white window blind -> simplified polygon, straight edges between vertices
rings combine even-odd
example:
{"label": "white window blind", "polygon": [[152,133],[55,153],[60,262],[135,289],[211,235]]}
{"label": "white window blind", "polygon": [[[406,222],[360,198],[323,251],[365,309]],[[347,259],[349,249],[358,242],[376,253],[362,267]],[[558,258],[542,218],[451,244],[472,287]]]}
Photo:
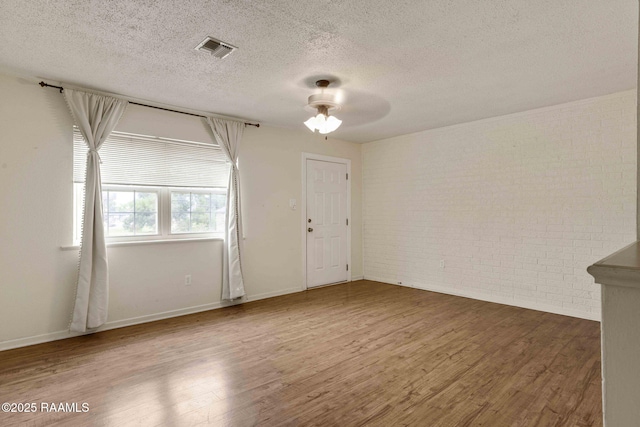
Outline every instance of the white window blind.
{"label": "white window blind", "polygon": [[[228,187],[229,165],[223,152],[217,145],[124,133],[113,131],[99,150],[101,161],[101,175],[103,184],[179,187],[204,187],[209,188]],[[74,126],[73,140],[74,150],[74,167],[73,176],[74,182],[83,183],[85,179],[86,159],[88,148],[78,128]]]}

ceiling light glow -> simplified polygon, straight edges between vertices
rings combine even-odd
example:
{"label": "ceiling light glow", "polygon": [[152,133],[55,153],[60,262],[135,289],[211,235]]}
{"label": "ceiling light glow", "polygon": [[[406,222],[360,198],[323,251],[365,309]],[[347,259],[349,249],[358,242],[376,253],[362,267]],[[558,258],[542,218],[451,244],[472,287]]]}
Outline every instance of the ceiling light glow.
{"label": "ceiling light glow", "polygon": [[329,116],[322,113],[318,113],[317,115],[310,118],[303,123],[313,132],[317,131],[321,134],[327,134],[334,131],[341,125],[342,121],[333,116]]}

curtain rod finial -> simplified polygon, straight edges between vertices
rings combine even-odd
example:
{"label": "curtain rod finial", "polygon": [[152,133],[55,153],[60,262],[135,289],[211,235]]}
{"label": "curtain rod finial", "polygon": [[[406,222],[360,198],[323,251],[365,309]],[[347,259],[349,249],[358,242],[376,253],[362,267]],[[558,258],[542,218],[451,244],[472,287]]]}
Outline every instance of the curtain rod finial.
{"label": "curtain rod finial", "polygon": [[45,87],[50,87],[59,89],[59,92],[62,93],[64,88],[60,86],[56,86],[48,84],[43,81],[42,80],[39,84],[40,86],[44,88]]}

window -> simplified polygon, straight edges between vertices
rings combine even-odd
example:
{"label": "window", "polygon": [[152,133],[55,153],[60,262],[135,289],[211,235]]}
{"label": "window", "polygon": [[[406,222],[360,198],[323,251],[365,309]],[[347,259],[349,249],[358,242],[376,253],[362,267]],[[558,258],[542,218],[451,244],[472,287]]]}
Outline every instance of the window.
{"label": "window", "polygon": [[103,207],[105,235],[109,237],[152,235],[158,235],[158,197],[159,193],[153,189],[135,190],[113,188],[107,187],[103,192]]}
{"label": "window", "polygon": [[[217,145],[117,132],[113,132],[100,149],[104,223],[105,233],[108,241],[179,239],[198,237],[222,237],[226,210],[226,195],[229,170],[229,165],[223,153]],[[74,241],[79,242],[81,234],[83,188],[85,175],[87,148],[78,129],[74,128]]]}
{"label": "window", "polygon": [[195,191],[171,191],[171,233],[178,233],[205,232],[222,232],[224,229],[224,225],[226,209],[226,195],[222,193]]}

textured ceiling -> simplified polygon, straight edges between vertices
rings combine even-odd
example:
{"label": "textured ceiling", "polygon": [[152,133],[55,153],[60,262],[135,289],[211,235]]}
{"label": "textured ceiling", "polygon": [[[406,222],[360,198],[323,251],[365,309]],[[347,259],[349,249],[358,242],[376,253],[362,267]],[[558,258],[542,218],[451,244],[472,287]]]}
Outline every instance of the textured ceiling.
{"label": "textured ceiling", "polygon": [[[568,0],[406,1],[371,0],[257,1],[237,0],[215,1],[181,0],[45,1],[3,0],[0,5],[0,67],[5,71],[56,80],[171,105],[249,119],[276,126],[305,129],[302,123],[310,114],[303,108],[317,78],[330,77],[344,98],[344,108],[336,115],[344,121],[334,137],[362,142],[626,90],[636,86],[638,0]],[[193,49],[206,36],[213,36],[240,48],[222,61]]]}

